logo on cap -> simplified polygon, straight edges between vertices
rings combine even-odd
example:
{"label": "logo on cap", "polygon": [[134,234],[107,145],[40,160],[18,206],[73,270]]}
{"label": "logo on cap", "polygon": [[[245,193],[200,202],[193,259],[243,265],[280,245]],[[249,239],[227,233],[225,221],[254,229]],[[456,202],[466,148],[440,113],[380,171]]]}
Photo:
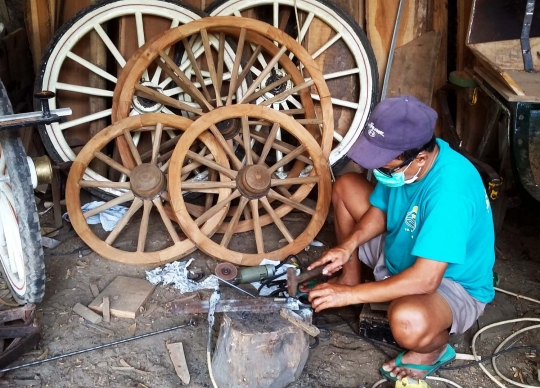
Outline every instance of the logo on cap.
{"label": "logo on cap", "polygon": [[371,122],[367,124],[368,131],[368,135],[371,137],[375,137],[377,134],[383,137],[384,137],[384,132],[380,130],[374,126],[373,122]]}

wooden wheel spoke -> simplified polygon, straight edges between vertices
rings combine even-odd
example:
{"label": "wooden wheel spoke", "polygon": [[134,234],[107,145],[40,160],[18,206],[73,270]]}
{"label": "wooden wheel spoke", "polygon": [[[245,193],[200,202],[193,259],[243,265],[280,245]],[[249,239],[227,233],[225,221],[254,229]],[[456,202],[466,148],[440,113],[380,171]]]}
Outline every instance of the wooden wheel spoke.
{"label": "wooden wheel spoke", "polygon": [[86,219],[100,213],[117,205],[121,204],[125,202],[132,201],[134,198],[134,194],[131,192],[125,194],[115,198],[99,206],[84,213],[83,214]]}
{"label": "wooden wheel spoke", "polygon": [[222,246],[227,247],[232,237],[235,228],[238,222],[243,211],[249,200],[245,197],[241,197],[239,204],[229,223],[226,231],[224,234],[220,244]]}
{"label": "wooden wheel spoke", "polygon": [[160,147],[163,128],[163,125],[159,122],[156,126],[156,130],[155,130],[153,143],[151,164],[157,164],[158,156]]}
{"label": "wooden wheel spoke", "polygon": [[[168,159],[172,153],[173,152],[164,154],[165,151],[169,150],[173,150],[175,145],[177,144],[181,137],[182,136],[175,136],[175,137],[166,141],[161,144],[160,143],[159,152],[162,155],[158,157],[157,161],[158,163]],[[151,159],[152,155],[152,151],[148,151],[142,154],[141,155],[141,159],[143,162],[148,160]],[[168,157],[164,158],[165,155],[168,155]]]}
{"label": "wooden wheel spoke", "polygon": [[257,199],[250,201],[250,204],[253,221],[254,227],[254,231],[257,249],[257,253],[264,253],[264,242],[261,225],[260,224],[259,213],[258,208],[259,204]]}
{"label": "wooden wheel spoke", "polygon": [[148,200],[144,200],[143,214],[139,231],[138,239],[137,252],[144,252],[149,223],[149,218],[152,207],[152,202]]}
{"label": "wooden wheel spoke", "polygon": [[226,102],[226,105],[230,105],[232,102],[232,98],[238,87],[242,83],[239,80],[238,72],[243,53],[245,39],[246,33],[246,29],[242,27],[240,34],[233,68],[231,75],[229,90]]}
{"label": "wooden wheel spoke", "polygon": [[203,113],[202,109],[197,109],[185,103],[175,99],[167,96],[151,88],[139,84],[135,86],[135,88],[138,96],[144,97],[149,99],[155,102],[178,109],[193,113],[197,115],[202,115]]}
{"label": "wooden wheel spoke", "polygon": [[185,51],[188,56],[190,63],[191,61],[191,66],[195,74],[196,78],[201,86],[202,91],[207,100],[211,102],[211,97],[206,87],[205,81],[200,69],[196,58],[193,52],[192,47],[189,41],[185,37],[182,41],[185,49]]}
{"label": "wooden wheel spoke", "polygon": [[213,109],[212,105],[209,102],[203,95],[201,92],[191,81],[180,69],[168,55],[163,52],[159,52],[160,57],[164,62],[160,60],[157,61],[159,65],[165,72],[183,91],[188,93],[201,107],[205,107],[208,111]]}
{"label": "wooden wheel spoke", "polygon": [[268,201],[266,197],[262,197],[260,200],[263,206],[268,213],[271,217],[275,224],[290,244],[294,239],[287,228],[279,217],[275,212],[271,205]]}
{"label": "wooden wheel spoke", "polygon": [[288,186],[292,185],[305,184],[315,184],[319,182],[319,176],[310,176],[308,177],[296,177],[292,178],[276,179],[272,179],[271,182],[271,186],[273,187],[283,185]]}
{"label": "wooden wheel spoke", "polygon": [[[268,155],[270,150],[272,149],[272,145],[275,140],[278,131],[280,127],[278,123],[275,123],[272,128],[264,144],[258,163],[260,165],[264,163]],[[253,135],[257,135],[253,133],[251,134],[254,139],[258,139]]]}
{"label": "wooden wheel spoke", "polygon": [[129,182],[124,182],[102,181],[95,181],[81,180],[79,183],[79,187],[84,188],[100,188],[123,189],[128,189],[131,187],[130,186]]}
{"label": "wooden wheel spoke", "polygon": [[124,133],[123,133],[129,148],[134,159],[137,164],[138,165],[142,164],[142,161],[139,153],[137,149],[137,147],[131,134],[129,131],[125,130]]}
{"label": "wooden wheel spoke", "polygon": [[293,207],[310,215],[314,215],[315,214],[315,210],[307,206],[283,196],[271,189],[268,194],[268,197],[271,199],[280,201],[285,204]]}
{"label": "wooden wheel spoke", "polygon": [[248,117],[247,116],[243,116],[241,120],[242,122],[242,130],[243,144],[246,156],[246,160],[248,166],[253,164],[252,150],[251,145],[250,133],[248,121]]}
{"label": "wooden wheel spoke", "polygon": [[131,171],[118,162],[99,151],[96,151],[94,154],[95,157],[109,166],[119,172],[126,175],[127,176],[129,176]]}
{"label": "wooden wheel spoke", "polygon": [[240,191],[236,190],[225,199],[219,202],[213,206],[196,219],[195,222],[198,226],[200,226],[210,219],[220,211],[228,204],[233,200],[240,196]]}
{"label": "wooden wheel spoke", "polygon": [[[212,206],[214,195],[209,193],[207,195],[206,193],[205,204],[205,211],[208,211]],[[218,175],[216,171],[214,170],[210,170],[208,174],[208,180],[211,181],[215,181],[218,177]]]}
{"label": "wooden wheel spoke", "polygon": [[274,97],[267,100],[261,103],[261,105],[268,106],[287,97],[300,91],[310,87],[314,84],[314,80],[310,80],[283,92],[274,96]]}
{"label": "wooden wheel spoke", "polygon": [[259,44],[256,48],[245,66],[242,72],[239,76],[235,84],[235,88],[231,88],[234,94],[237,90],[247,76],[252,70],[253,65],[254,65],[258,58],[262,50],[262,48]]}
{"label": "wooden wheel spoke", "polygon": [[192,151],[188,150],[187,155],[190,159],[194,160],[208,167],[224,174],[232,179],[236,179],[237,172],[222,166],[215,162]]}
{"label": "wooden wheel spoke", "polygon": [[218,53],[217,66],[218,64],[217,73],[217,89],[221,91],[222,86],[223,82],[224,58],[225,38],[225,34],[220,32],[219,37],[218,46]]}
{"label": "wooden wheel spoke", "polygon": [[207,192],[211,190],[215,190],[219,189],[224,188],[236,189],[236,181],[214,181],[192,182],[186,181],[181,183],[181,189],[184,191]]}
{"label": "wooden wheel spoke", "polygon": [[[267,153],[269,152],[271,148],[272,148],[283,153],[283,154],[287,154],[294,150],[294,146],[282,141],[275,140],[275,133],[273,138],[271,138],[272,131],[268,137],[266,137],[257,132],[251,130],[251,138],[263,144],[264,144],[263,152],[267,146],[268,148]],[[313,163],[311,159],[302,155],[298,155],[297,159],[311,166]],[[267,154],[262,154],[261,155],[261,159],[264,155],[263,161],[266,158]],[[270,141],[268,139],[274,139],[274,140]],[[274,124],[275,127],[279,124]]]}
{"label": "wooden wheel spoke", "polygon": [[152,201],[154,205],[157,208],[162,220],[172,239],[175,244],[180,242],[181,241],[170,219],[167,215],[161,201],[161,198],[157,198]]}
{"label": "wooden wheel spoke", "polygon": [[250,103],[250,102],[255,100],[286,82],[287,82],[291,79],[291,75],[287,74],[285,77],[281,78],[269,85],[255,93],[254,93],[246,99],[242,98],[241,103]]}
{"label": "wooden wheel spoke", "polygon": [[129,221],[133,216],[143,205],[143,201],[139,198],[135,197],[130,207],[115,227],[108,236],[105,242],[110,245],[112,245],[118,236],[125,227]]}
{"label": "wooden wheel spoke", "polygon": [[288,48],[284,45],[275,56],[271,59],[267,65],[259,75],[256,80],[252,83],[240,102],[240,103],[251,95],[262,82],[266,76],[270,73],[274,66],[285,52]]}
{"label": "wooden wheel spoke", "polygon": [[241,169],[243,165],[243,163],[239,160],[230,144],[228,143],[220,132],[214,124],[213,123],[210,127],[212,134],[216,137],[223,147],[223,148],[227,155],[232,161],[236,169]]}
{"label": "wooden wheel spoke", "polygon": [[292,151],[272,166],[268,170],[272,173],[279,169],[279,168],[284,166],[296,158],[300,155],[305,151],[307,147],[305,145],[301,145]]}
{"label": "wooden wheel spoke", "polygon": [[202,29],[200,31],[206,56],[208,67],[212,81],[216,96],[216,106],[219,107],[223,105],[221,98],[220,90],[218,88],[218,83],[219,85],[215,64],[210,46],[208,35],[206,29]]}

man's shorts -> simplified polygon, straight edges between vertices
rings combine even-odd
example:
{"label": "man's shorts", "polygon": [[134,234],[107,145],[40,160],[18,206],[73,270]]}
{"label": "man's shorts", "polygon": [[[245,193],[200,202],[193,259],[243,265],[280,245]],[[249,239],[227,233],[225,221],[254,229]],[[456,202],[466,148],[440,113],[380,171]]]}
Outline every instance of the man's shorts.
{"label": "man's shorts", "polygon": [[[437,291],[448,303],[453,315],[453,322],[450,330],[450,334],[460,334],[468,330],[483,312],[486,304],[481,302],[471,296],[459,283],[444,277]],[[373,269],[375,280],[379,281],[391,276],[385,264],[384,251],[385,233],[365,243],[358,248],[359,259],[368,266]]]}

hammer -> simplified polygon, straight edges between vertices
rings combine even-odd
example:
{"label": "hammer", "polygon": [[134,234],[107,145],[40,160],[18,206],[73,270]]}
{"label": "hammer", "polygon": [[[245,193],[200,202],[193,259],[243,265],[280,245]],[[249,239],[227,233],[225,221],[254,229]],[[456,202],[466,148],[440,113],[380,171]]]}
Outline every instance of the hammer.
{"label": "hammer", "polygon": [[315,278],[320,277],[325,266],[321,266],[312,270],[304,272],[297,276],[295,268],[287,268],[287,290],[289,295],[294,298],[296,296],[297,292],[298,285],[308,280]]}

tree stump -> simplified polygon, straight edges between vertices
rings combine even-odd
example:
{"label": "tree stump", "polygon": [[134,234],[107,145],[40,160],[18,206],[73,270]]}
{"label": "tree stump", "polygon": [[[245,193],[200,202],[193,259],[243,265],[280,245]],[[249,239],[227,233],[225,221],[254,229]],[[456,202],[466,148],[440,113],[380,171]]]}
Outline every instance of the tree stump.
{"label": "tree stump", "polygon": [[[300,376],[307,360],[309,351],[309,336],[304,332],[281,317],[278,312],[267,314],[259,314],[244,312],[224,314],[217,343],[212,362],[213,373],[218,387],[223,388],[255,387],[260,388],[283,388],[293,382]],[[311,323],[311,312],[306,319]]]}

